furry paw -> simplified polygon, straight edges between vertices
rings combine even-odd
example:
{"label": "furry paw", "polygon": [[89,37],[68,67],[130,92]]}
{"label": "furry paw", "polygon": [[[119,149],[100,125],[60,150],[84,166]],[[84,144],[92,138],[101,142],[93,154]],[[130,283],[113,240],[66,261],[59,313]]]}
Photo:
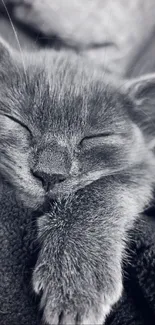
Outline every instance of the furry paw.
{"label": "furry paw", "polygon": [[[36,293],[41,295],[41,301],[40,306],[43,311],[43,321],[50,325],[78,325],[91,325],[89,324],[99,325],[104,324],[106,317],[109,313],[113,305],[117,302],[121,295],[122,291],[122,281],[118,274],[113,278],[109,279],[105,277],[105,282],[101,286],[98,280],[98,274],[93,274],[93,272],[88,269],[87,274],[77,273],[76,272],[73,267],[66,270],[66,266],[64,263],[64,273],[60,265],[49,267],[49,260],[45,263],[45,254],[42,258],[42,262],[37,263],[36,267],[33,274],[33,287]],[[51,258],[51,266],[52,264],[52,256]]]}
{"label": "furry paw", "polygon": [[[60,208],[55,214],[48,214],[40,218],[38,222],[38,238],[40,238],[41,248],[33,274],[33,287],[35,292],[41,296],[40,306],[43,312],[44,321],[48,324],[60,325],[88,325],[92,324],[97,325],[103,324],[113,305],[117,302],[121,295],[122,290],[121,253],[120,255],[121,245],[121,240],[117,246],[117,241],[107,238],[106,242],[106,246],[104,245],[105,237],[96,235],[92,232],[84,231],[84,227],[82,222],[81,229],[76,227],[74,232],[73,228],[68,227],[68,219],[62,218]],[[59,211],[60,209],[60,219],[59,216]]]}

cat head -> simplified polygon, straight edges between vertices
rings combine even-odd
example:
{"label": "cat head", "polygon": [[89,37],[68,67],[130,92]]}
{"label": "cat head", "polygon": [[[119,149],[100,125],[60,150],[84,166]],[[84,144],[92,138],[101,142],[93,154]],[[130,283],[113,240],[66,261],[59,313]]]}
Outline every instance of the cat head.
{"label": "cat head", "polygon": [[6,44],[1,39],[0,44],[0,174],[13,185],[17,195],[29,206],[35,207],[40,205],[48,198],[56,197],[57,198],[68,195],[88,186],[104,177],[129,170],[137,166],[147,166],[153,158],[152,149],[154,134],[154,128],[155,114],[154,109],[155,97],[154,93],[155,77],[127,82],[122,86],[110,81],[104,74],[94,69],[85,61],[75,55],[46,50],[30,54],[26,53],[20,54],[16,53]]}

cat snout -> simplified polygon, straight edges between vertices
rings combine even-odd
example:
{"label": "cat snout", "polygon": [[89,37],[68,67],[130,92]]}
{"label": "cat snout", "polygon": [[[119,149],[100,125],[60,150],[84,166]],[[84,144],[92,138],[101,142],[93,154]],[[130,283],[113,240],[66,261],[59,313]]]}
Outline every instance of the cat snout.
{"label": "cat snout", "polygon": [[67,176],[67,175],[59,173],[57,173],[50,175],[48,173],[41,171],[36,171],[32,173],[34,174],[33,175],[39,179],[41,180],[43,188],[44,188],[45,192],[48,192],[52,190],[52,189],[55,185],[60,183],[66,180]]}

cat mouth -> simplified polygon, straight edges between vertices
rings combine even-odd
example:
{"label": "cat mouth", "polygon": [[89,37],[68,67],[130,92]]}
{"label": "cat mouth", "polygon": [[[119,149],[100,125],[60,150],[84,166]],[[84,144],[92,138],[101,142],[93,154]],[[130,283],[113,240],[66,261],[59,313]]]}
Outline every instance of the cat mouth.
{"label": "cat mouth", "polygon": [[50,198],[61,197],[67,196],[73,192],[75,192],[79,189],[83,187],[82,184],[80,177],[77,178],[73,177],[74,178],[69,178],[66,180],[58,184],[55,184],[47,194],[47,196],[52,197]]}
{"label": "cat mouth", "polygon": [[55,184],[53,188],[46,194],[49,196],[54,198],[57,197],[62,197],[67,196],[78,191],[78,190],[83,188],[96,181],[105,176],[107,176],[116,173],[116,170],[112,172],[109,172],[109,170],[99,170],[101,171],[93,172],[89,172],[85,174],[80,175],[75,177],[71,177],[60,183],[59,184]]}
{"label": "cat mouth", "polygon": [[91,183],[96,180],[96,178],[91,180],[89,175],[81,175],[83,176],[73,177],[69,178],[63,182],[59,184],[55,184],[55,186],[49,191],[48,196],[52,197],[53,198],[60,197],[60,198],[68,196],[73,193],[77,192],[78,190],[83,188]]}
{"label": "cat mouth", "polygon": [[91,184],[92,183],[97,181],[104,177],[109,176],[113,176],[111,175],[117,174],[123,170],[125,169],[123,168],[114,168],[113,170],[108,168],[105,168],[105,169],[97,171],[93,171],[74,177],[76,176],[73,176],[58,184],[55,184],[53,188],[49,191],[48,195],[52,198],[61,197],[61,198],[69,195],[76,192],[81,189]]}

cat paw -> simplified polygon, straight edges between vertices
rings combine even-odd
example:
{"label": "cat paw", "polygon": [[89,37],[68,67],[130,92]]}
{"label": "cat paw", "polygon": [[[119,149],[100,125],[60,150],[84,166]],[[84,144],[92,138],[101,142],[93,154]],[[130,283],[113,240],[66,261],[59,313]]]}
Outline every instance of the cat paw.
{"label": "cat paw", "polygon": [[[117,282],[113,283],[111,287],[102,289],[98,288],[98,290],[92,286],[88,287],[88,282],[82,284],[78,278],[76,284],[72,286],[69,285],[70,280],[66,278],[66,282],[68,282],[68,289],[63,282],[62,284],[62,279],[58,280],[56,273],[54,275],[52,271],[48,269],[47,265],[41,263],[35,267],[33,278],[33,287],[36,293],[41,295],[41,301],[40,306],[43,311],[43,321],[50,325],[60,325],[58,324],[67,325],[88,325],[92,324],[97,325],[103,325],[105,321],[106,317],[109,313],[113,305],[118,301],[121,296],[122,292],[122,281],[118,280]],[[72,277],[71,273],[69,277]]]}
{"label": "cat paw", "polygon": [[109,313],[112,307],[119,299],[122,293],[122,273],[120,248],[121,242],[117,248],[116,241],[110,250],[110,244],[108,253],[102,248],[103,238],[99,246],[95,236],[89,237],[87,242],[85,236],[82,240],[77,240],[77,227],[75,237],[72,230],[70,237],[66,237],[67,230],[64,231],[63,223],[62,219],[58,220],[58,214],[55,222],[54,215],[50,216],[46,215],[42,217],[38,220],[38,237],[40,240],[41,248],[33,274],[33,287],[36,294],[40,295],[40,307],[43,313],[43,321],[49,325],[91,325],[89,324],[99,325],[104,324],[106,317]]}

